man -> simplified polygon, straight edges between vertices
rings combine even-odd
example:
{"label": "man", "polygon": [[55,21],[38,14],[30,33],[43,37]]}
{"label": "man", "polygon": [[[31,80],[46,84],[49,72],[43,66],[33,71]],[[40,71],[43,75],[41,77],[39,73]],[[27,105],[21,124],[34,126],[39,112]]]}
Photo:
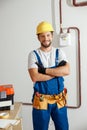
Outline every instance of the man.
{"label": "man", "polygon": [[39,49],[34,50],[29,53],[28,62],[28,70],[31,78],[34,83],[34,90],[32,102],[33,102],[33,108],[32,112],[33,122],[33,130],[48,130],[49,126],[50,116],[54,122],[55,130],[69,130],[68,120],[67,116],[66,99],[66,92],[64,88],[64,81],[63,76],[69,75],[70,71],[69,66],[69,64],[63,51],[59,49],[52,46],[52,42],[54,29],[53,28],[51,24],[45,21],[42,21],[37,27],[36,31],[37,37],[41,45]]}

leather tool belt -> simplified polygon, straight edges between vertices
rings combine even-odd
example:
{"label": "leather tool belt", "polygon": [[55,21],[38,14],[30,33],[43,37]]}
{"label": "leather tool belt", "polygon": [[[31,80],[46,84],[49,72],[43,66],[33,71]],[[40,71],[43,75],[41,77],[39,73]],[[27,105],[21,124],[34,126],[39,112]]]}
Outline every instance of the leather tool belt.
{"label": "leather tool belt", "polygon": [[56,103],[58,107],[58,108],[62,108],[62,107],[66,106],[67,101],[66,103],[67,99],[67,90],[65,87],[64,89],[60,94],[56,95],[47,95],[41,94],[37,92],[35,94],[33,102],[33,107],[37,109],[47,110],[48,106],[48,104],[52,104]]}

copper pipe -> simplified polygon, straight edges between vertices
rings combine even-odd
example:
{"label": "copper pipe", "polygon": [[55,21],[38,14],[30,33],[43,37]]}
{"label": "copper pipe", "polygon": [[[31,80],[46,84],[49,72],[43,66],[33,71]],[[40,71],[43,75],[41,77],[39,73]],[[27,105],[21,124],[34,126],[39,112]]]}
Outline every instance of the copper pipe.
{"label": "copper pipe", "polygon": [[81,69],[80,60],[80,30],[76,27],[68,27],[67,31],[69,34],[70,30],[76,30],[78,33],[78,67],[79,71],[78,69],[79,73],[79,103],[77,107],[75,108],[79,108],[81,105],[81,72],[80,67]]}
{"label": "copper pipe", "polygon": [[76,2],[76,0],[73,0],[73,5],[77,7],[80,6],[87,6],[87,2],[86,1],[82,2]]}
{"label": "copper pipe", "polygon": [[59,0],[59,10],[60,22],[60,33],[63,33],[62,24],[62,5],[61,0]]}
{"label": "copper pipe", "polygon": [[22,102],[22,105],[32,106],[32,103],[30,103]]}

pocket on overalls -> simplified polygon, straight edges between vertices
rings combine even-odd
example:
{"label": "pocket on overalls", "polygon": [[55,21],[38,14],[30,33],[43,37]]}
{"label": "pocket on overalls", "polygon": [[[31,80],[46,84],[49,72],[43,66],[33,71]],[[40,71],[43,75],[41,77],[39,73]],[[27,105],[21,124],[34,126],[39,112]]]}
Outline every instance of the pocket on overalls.
{"label": "pocket on overalls", "polygon": [[33,102],[33,108],[37,109],[46,110],[47,110],[47,104],[48,104],[46,99],[44,97],[43,101],[40,101],[40,97],[37,97],[35,94]]}

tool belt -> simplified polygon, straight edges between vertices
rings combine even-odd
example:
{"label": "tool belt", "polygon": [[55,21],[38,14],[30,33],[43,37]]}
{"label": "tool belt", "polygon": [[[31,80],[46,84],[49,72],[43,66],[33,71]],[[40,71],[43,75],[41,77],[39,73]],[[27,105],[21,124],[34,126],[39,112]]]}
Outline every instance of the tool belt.
{"label": "tool belt", "polygon": [[47,95],[41,94],[37,92],[35,94],[33,102],[33,107],[37,109],[47,110],[48,106],[48,104],[52,104],[56,103],[59,109],[60,108],[61,108],[65,106],[67,102],[66,103],[67,99],[67,90],[65,87],[64,89],[60,94],[56,95]]}

